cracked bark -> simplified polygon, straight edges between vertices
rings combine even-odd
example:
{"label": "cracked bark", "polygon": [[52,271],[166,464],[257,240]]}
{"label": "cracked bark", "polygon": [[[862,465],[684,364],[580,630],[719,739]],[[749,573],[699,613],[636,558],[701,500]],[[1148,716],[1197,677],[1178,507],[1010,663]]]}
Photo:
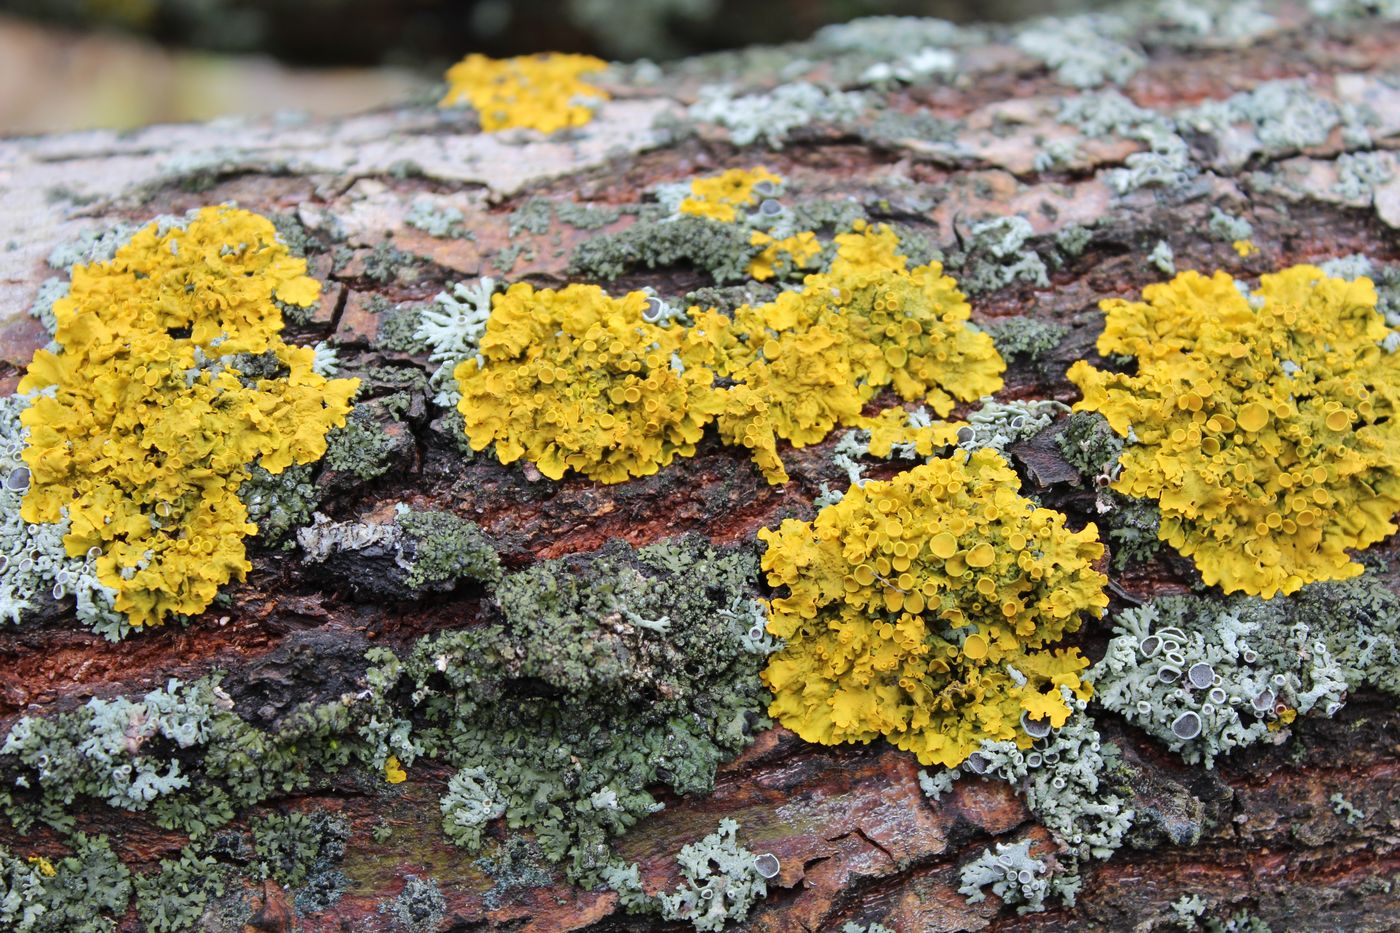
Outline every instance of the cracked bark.
{"label": "cracked bark", "polygon": [[[43,257],[82,230],[230,200],[262,213],[295,213],[312,230],[339,224],[349,258],[338,267],[327,250],[311,255],[312,272],[332,287],[320,314],[291,330],[297,342],[331,339],[349,368],[429,366],[425,359],[375,346],[385,316],[372,301],[425,302],[448,282],[502,272],[500,250],[521,242],[533,250],[505,276],[511,281],[562,284],[573,245],[594,234],[553,221],[545,234],[510,233],[509,214],[533,197],[606,206],[635,203],[647,186],[760,161],[786,178],[803,201],[856,197],[952,251],[970,219],[1022,212],[1036,229],[1030,246],[1049,257],[1055,234],[1071,224],[1094,225],[1087,249],[1052,271],[1048,288],[1018,282],[972,300],[977,322],[1025,313],[1069,327],[1069,336],[1037,364],[1012,366],[1001,399],[1076,397],[1062,373],[1073,359],[1092,354],[1101,297],[1132,295],[1161,276],[1142,259],[1159,239],[1170,243],[1178,266],[1253,276],[1285,265],[1361,252],[1380,262],[1400,260],[1400,181],[1378,186],[1364,204],[1333,195],[1340,134],[1304,151],[1253,154],[1238,168],[1193,148],[1201,174],[1179,188],[1114,195],[1101,174],[1143,146],[1120,137],[1084,141],[1075,162],[1037,171],[1032,157],[1066,128],[1054,120],[1059,98],[1075,93],[1003,42],[964,51],[965,80],[881,91],[891,111],[932,113],[956,125],[955,142],[862,138],[862,125],[802,130],[782,151],[737,150],[713,127],[677,140],[651,122],[692,98],[698,81],[678,71],[645,88],[625,88],[576,141],[505,142],[476,134],[462,115],[408,107],[325,124],[157,127],[125,135],[98,133],[0,142],[0,205],[12,243],[0,256],[0,379],[9,390],[45,336],[24,313],[48,270]],[[966,777],[936,804],[920,793],[914,760],[885,746],[814,748],[775,728],[721,770],[713,794],[685,799],[660,792],[666,806],[616,843],[653,891],[676,884],[675,852],[728,816],[740,822],[742,842],[777,854],[783,868],[745,927],[757,931],[836,930],[850,920],[909,932],[1163,929],[1179,896],[1201,893],[1219,916],[1245,907],[1280,930],[1392,930],[1400,907],[1389,886],[1400,870],[1400,715],[1391,699],[1362,692],[1334,720],[1301,718],[1288,744],[1234,753],[1209,772],[1185,765],[1138,731],[1100,712],[1100,728],[1141,776],[1133,804],[1143,815],[1130,843],[1110,860],[1086,865],[1078,906],[1024,916],[958,895],[958,867],[1000,838],[1047,837],[1006,784]],[[240,711],[269,723],[297,703],[354,689],[369,645],[407,646],[416,637],[471,622],[481,597],[465,593],[408,605],[375,604],[328,578],[308,576],[294,551],[257,553],[247,582],[229,587],[231,605],[111,646],[61,617],[0,632],[0,727],[22,714],[73,707],[93,695],[135,694],[221,667]],[[828,442],[784,455],[793,482],[772,488],[735,452],[712,443],[654,476],[603,488],[572,477],[555,484],[482,455],[464,463],[429,415],[413,422],[412,462],[365,486],[321,476],[333,494],[323,509],[339,519],[382,513],[396,501],[473,518],[499,542],[508,567],[596,548],[615,536],[639,544],[691,530],[727,544],[791,515],[807,516],[823,482],[837,481]],[[249,887],[254,929],[390,929],[378,906],[401,890],[406,873],[437,878],[449,905],[443,929],[641,931],[664,926],[619,912],[615,895],[556,886],[513,889],[493,908],[484,898],[493,880],[437,831],[438,801],[451,769],[426,762],[392,792],[340,774],[312,793],[240,813],[236,827],[276,807],[343,813],[355,832],[342,868],[352,884],[331,912],[302,916],[274,883]],[[1291,76],[1334,98],[1369,94],[1385,102],[1373,149],[1400,149],[1400,95],[1381,79],[1400,57],[1400,25],[1320,23],[1287,6],[1284,27],[1237,48],[1158,48],[1122,90],[1138,104],[1167,110]],[[1093,491],[1074,486],[1048,435],[1013,451],[1028,488],[1080,521],[1093,517]],[[141,817],[94,807],[79,824],[109,833],[136,869],[173,855],[185,841]],[[1114,609],[1190,587],[1190,566],[1170,554],[1113,578]],[[404,224],[410,202],[426,193],[463,209],[475,240],[433,238]],[[1246,259],[1203,231],[1215,206],[1251,220],[1262,254]],[[671,293],[711,283],[703,273],[685,267],[626,274],[613,290],[649,284]],[[365,262],[386,241],[422,260],[377,282]],[[28,853],[55,842],[41,832],[22,839],[0,825],[0,844]],[[1351,826],[1328,802],[1341,791],[1367,816]],[[1106,629],[1091,625],[1078,636],[1091,658],[1101,651]],[[369,831],[381,819],[396,828],[388,843],[375,843]],[[773,72],[750,70],[744,80],[774,84]],[[205,191],[182,190],[196,169]]]}

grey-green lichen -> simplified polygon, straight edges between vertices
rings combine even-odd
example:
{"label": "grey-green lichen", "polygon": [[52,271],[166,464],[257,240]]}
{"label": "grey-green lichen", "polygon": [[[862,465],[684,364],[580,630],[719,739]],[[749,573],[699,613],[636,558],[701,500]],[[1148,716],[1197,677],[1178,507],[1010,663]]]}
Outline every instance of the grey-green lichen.
{"label": "grey-green lichen", "polygon": [[177,859],[161,860],[158,870],[149,874],[134,876],[137,914],[150,933],[182,933],[196,928],[211,899],[224,893],[231,870],[210,856],[196,854],[187,847]]}
{"label": "grey-green lichen", "polygon": [[473,522],[442,511],[416,511],[400,504],[392,522],[334,522],[317,512],[312,524],[298,531],[297,539],[307,562],[320,565],[352,586],[383,598],[410,598],[430,592],[449,592],[464,578],[493,586],[501,577],[501,563],[491,540]]}
{"label": "grey-green lichen", "polygon": [[1176,273],[1176,267],[1174,259],[1174,252],[1170,244],[1165,240],[1159,240],[1147,257],[1149,262],[1164,275],[1173,277]]}
{"label": "grey-green lichen", "polygon": [[1068,406],[1053,400],[1016,400],[1004,402],[986,398],[978,408],[968,413],[965,426],[958,430],[958,446],[966,450],[994,449],[1004,454],[1009,446],[1033,437],[1052,423],[1058,414],[1068,411]]}
{"label": "grey-green lichen", "polygon": [[380,913],[393,924],[393,929],[414,933],[436,933],[441,926],[447,912],[447,902],[435,880],[409,874],[404,876],[405,882],[400,894],[380,905]]}
{"label": "grey-green lichen", "polygon": [[320,491],[312,481],[315,468],[311,465],[291,465],[278,474],[272,474],[255,463],[249,471],[249,477],[239,489],[239,496],[247,508],[249,520],[258,526],[257,540],[264,547],[286,550],[294,546],[296,531],[311,521],[312,516],[320,501]]}
{"label": "grey-green lichen", "polygon": [[459,840],[472,847],[491,814],[503,809],[507,826],[532,830],[546,859],[566,862],[567,875],[591,882],[613,861],[608,841],[660,805],[646,787],[664,783],[682,794],[709,790],[717,763],[745,746],[763,719],[764,692],[757,675],[769,646],[754,608],[756,561],[748,551],[719,552],[699,541],[683,539],[634,550],[619,540],[593,554],[547,561],[506,577],[496,591],[501,621],[421,639],[403,659],[383,650],[374,650],[371,678],[380,694],[413,698],[402,726],[384,725],[398,737],[389,744],[406,765],[421,753],[441,758],[463,770],[443,802],[444,817]]}
{"label": "grey-green lichen", "polygon": [[747,266],[760,249],[749,242],[750,234],[744,227],[697,216],[670,216],[658,211],[648,211],[626,230],[593,236],[579,244],[571,258],[570,274],[588,278],[610,280],[638,267],[651,269],[686,264],[705,270],[720,284],[748,279]]}
{"label": "grey-green lichen", "polygon": [[1041,288],[1049,285],[1045,263],[1028,242],[1035,232],[1026,217],[1017,215],[992,219],[972,225],[963,253],[951,258],[949,264],[959,268],[958,279],[961,288],[970,295],[984,295],[1017,282],[1028,282]]}
{"label": "grey-green lichen", "polygon": [[1000,354],[1005,358],[1018,358],[1034,364],[1043,355],[1054,349],[1070,331],[1063,325],[1029,316],[1018,315],[991,320],[982,327],[993,339]]}
{"label": "grey-green lichen", "polygon": [[419,197],[412,202],[404,221],[410,226],[423,231],[434,237],[449,238],[472,239],[473,235],[467,230],[465,224],[466,216],[463,211],[449,204],[442,204],[429,197]]}
{"label": "grey-green lichen", "polygon": [[756,863],[757,856],[737,843],[738,824],[733,819],[723,819],[715,832],[698,841],[682,847],[677,857],[685,880],[676,890],[658,895],[660,914],[663,919],[688,921],[701,933],[723,930],[728,922],[744,922],[753,903],[768,893],[765,880]]}
{"label": "grey-green lichen", "polygon": [[1100,477],[1107,476],[1118,460],[1124,448],[1124,442],[1112,430],[1103,416],[1097,413],[1083,412],[1073,412],[1066,420],[1065,427],[1055,438],[1056,444],[1065,460],[1080,473],[1083,478],[1091,483]]}
{"label": "grey-green lichen", "polygon": [[[1044,910],[1046,898],[1053,893],[1050,861],[1031,856],[1029,839],[1011,843],[997,843],[995,852],[989,849],[963,866],[960,871],[960,891],[970,904],[985,900],[986,895],[983,889],[989,886],[1005,905],[1016,907],[1019,914]],[[1066,904],[1073,905],[1072,892]]]}
{"label": "grey-green lichen", "polygon": [[[336,886],[337,865],[343,857],[350,834],[348,823],[342,818],[323,812],[308,813],[294,812],[287,814],[268,814],[254,821],[252,828],[256,877],[275,881],[285,889],[298,891],[298,899],[313,880],[312,890],[328,896],[314,898],[313,910],[322,910],[337,898],[344,881],[342,876]],[[329,886],[329,891],[318,890]]]}
{"label": "grey-green lichen", "polygon": [[1132,38],[1136,25],[1123,16],[1113,13],[1045,17],[1028,23],[1019,30],[1014,42],[1022,51],[1044,62],[1062,83],[1081,88],[1095,87],[1106,83],[1123,84],[1146,63],[1146,57]]}
{"label": "grey-green lichen", "polygon": [[1115,636],[1091,674],[1098,703],[1144,728],[1190,762],[1203,762],[1208,769],[1219,755],[1259,741],[1283,741],[1293,717],[1317,710],[1330,717],[1341,709],[1348,691],[1366,684],[1393,694],[1400,693],[1400,599],[1371,574],[1346,581],[1310,584],[1294,595],[1265,600],[1249,597],[1209,600],[1198,597],[1165,597],[1121,613],[1115,621]]}
{"label": "grey-green lichen", "polygon": [[132,893],[131,874],[113,852],[106,836],[92,836],[79,832],[65,839],[72,851],[70,855],[50,859],[37,856],[21,858],[0,847],[0,926],[15,933],[107,933],[116,929],[116,921],[125,913]]}
{"label": "grey-green lichen", "polygon": [[[1062,688],[1074,713],[1060,729],[1036,726],[1046,731],[1024,750],[1011,741],[986,742],[959,767],[935,772],[920,772],[919,782],[926,794],[937,800],[963,773],[998,778],[1015,786],[1033,815],[1051,834],[1057,846],[1056,858],[1030,881],[1021,880],[997,894],[1022,898],[1022,913],[1044,908],[1044,896],[1053,892],[1071,907],[1080,886],[1079,867],[1083,860],[1108,858],[1121,846],[1137,815],[1131,807],[1131,793],[1115,745],[1103,742],[1083,702],[1072,697]],[[963,880],[977,889],[1006,875],[1005,859],[987,852],[968,869]]]}
{"label": "grey-green lichen", "polygon": [[344,425],[330,430],[326,436],[326,451],[322,461],[327,469],[354,476],[363,483],[374,480],[388,472],[398,458],[407,454],[412,445],[412,435],[401,416],[411,403],[406,393],[396,393],[384,398],[355,404]]}
{"label": "grey-green lichen", "polygon": [[1207,231],[1214,239],[1226,242],[1230,242],[1249,239],[1253,234],[1253,226],[1247,219],[1233,215],[1215,206],[1207,222]]}

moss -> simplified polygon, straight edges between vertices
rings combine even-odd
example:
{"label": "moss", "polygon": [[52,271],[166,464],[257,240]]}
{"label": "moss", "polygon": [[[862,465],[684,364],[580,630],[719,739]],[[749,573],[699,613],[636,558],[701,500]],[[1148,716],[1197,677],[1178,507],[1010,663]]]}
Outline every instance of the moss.
{"label": "moss", "polygon": [[703,792],[712,787],[716,765],[749,742],[754,728],[765,723],[757,672],[764,649],[747,647],[754,625],[755,559],[745,552],[719,552],[695,539],[683,539],[635,550],[619,540],[594,554],[545,562],[505,578],[496,592],[502,621],[422,639],[403,660],[379,650],[372,679],[386,695],[412,694],[412,738],[400,743],[399,757],[427,753],[447,760],[465,773],[443,807],[455,835],[472,847],[492,814],[503,811],[509,827],[531,829],[546,859],[566,862],[566,873],[575,880],[590,880],[611,858],[608,841],[658,806],[646,787],[662,783],[681,793]]}
{"label": "moss", "polygon": [[748,264],[760,250],[749,242],[749,232],[736,225],[719,222],[704,217],[686,216],[661,218],[653,216],[642,218],[625,230],[591,237],[579,244],[570,260],[570,274],[594,279],[612,280],[639,266],[651,269],[687,264],[706,271],[719,283],[746,280]]}

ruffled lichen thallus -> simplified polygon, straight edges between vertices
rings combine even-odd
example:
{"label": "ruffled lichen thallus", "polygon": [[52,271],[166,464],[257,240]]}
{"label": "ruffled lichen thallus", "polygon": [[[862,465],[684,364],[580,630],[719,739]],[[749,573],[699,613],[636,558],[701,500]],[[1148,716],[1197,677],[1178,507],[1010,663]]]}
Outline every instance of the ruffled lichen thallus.
{"label": "ruffled lichen thallus", "polygon": [[1400,369],[1393,354],[1400,337],[1376,311],[1377,294],[1369,279],[1332,279],[1317,267],[1301,264],[1261,278],[1260,288],[1249,294],[1223,271],[1209,278],[1190,271],[1144,290],[1143,301],[1107,300],[1105,329],[1098,342],[1100,354],[1136,357],[1136,373],[1106,372],[1080,360],[1067,373],[1084,393],[1076,409],[1101,412],[1117,435],[1127,438],[1114,488],[1127,495],[1158,500],[1161,512],[1159,537],[1194,560],[1206,583],[1266,598],[1292,593],[1309,582],[1349,578],[1363,572],[1346,551],[1371,545],[1396,531],[1394,516],[1400,505]]}
{"label": "ruffled lichen thallus", "polygon": [[533,129],[545,133],[582,126],[592,120],[596,106],[609,97],[607,93],[583,80],[583,76],[603,70],[608,64],[593,56],[563,53],[542,53],[499,60],[478,54],[468,55],[445,73],[449,88],[439,105],[445,107],[467,102],[478,112],[482,129],[489,132],[515,128]]}
{"label": "ruffled lichen thallus", "polygon": [[174,613],[195,614],[208,606],[222,584],[250,570],[243,539],[257,530],[237,492],[255,463],[272,474],[323,456],[327,430],[344,423],[357,380],[324,378],[313,370],[314,349],[284,343],[279,303],[306,308],[317,300],[321,286],[277,239],[273,225],[261,216],[225,206],[198,211],[185,225],[149,224],[105,262],[74,266],[70,293],[54,305],[56,349],[37,350],[18,391],[32,394],[32,403],[20,416],[29,438],[23,457],[32,479],[20,513],[28,523],[69,522],[62,541],[69,556],[91,555],[99,581],[116,592],[114,606],[134,626],[158,624]]}
{"label": "ruffled lichen thallus", "polygon": [[714,309],[689,308],[685,324],[655,313],[659,300],[639,291],[614,299],[595,286],[572,284],[558,291],[517,284],[495,297],[477,355],[456,367],[467,436],[478,451],[492,445],[503,464],[525,457],[545,475],[558,480],[570,469],[608,484],[653,473],[679,456],[691,456],[711,421],[725,443],[746,446],[770,483],[788,480],[776,446],[780,439],[799,447],[819,442],[836,426],[866,427],[861,407],[888,386],[906,400],[923,400],[941,417],[956,404],[998,391],[1004,366],[989,336],[967,325],[971,308],[937,262],[910,269],[893,230],[860,223],[853,232],[836,236],[837,254],[827,272],[808,276],[802,289],[780,294],[772,303],[739,306],[732,318]]}
{"label": "ruffled lichen thallus", "polygon": [[767,547],[761,562],[771,585],[788,591],[772,600],[768,632],[786,642],[762,675],[775,696],[769,714],[806,740],[826,744],[886,738],[925,764],[958,765],[986,741],[1011,740],[1025,748],[1048,727],[1062,727],[1072,710],[1061,687],[1085,700],[1091,689],[1079,676],[1088,663],[1075,648],[1051,648],[1063,634],[1077,630],[1084,612],[1103,613],[1107,579],[1091,565],[1104,554],[1093,525],[1071,532],[1062,514],[1037,507],[1019,495],[1016,475],[996,451],[981,450],[933,460],[888,480],[853,486],[839,502],[822,509],[813,522],[786,519],[779,529],[758,532]]}

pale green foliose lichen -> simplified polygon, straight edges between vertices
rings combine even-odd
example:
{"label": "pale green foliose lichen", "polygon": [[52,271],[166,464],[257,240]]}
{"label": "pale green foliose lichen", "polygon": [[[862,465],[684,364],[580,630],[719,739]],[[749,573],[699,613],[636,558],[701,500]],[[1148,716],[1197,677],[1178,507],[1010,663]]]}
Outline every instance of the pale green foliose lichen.
{"label": "pale green foliose lichen", "polygon": [[731,921],[740,922],[745,920],[753,903],[767,893],[766,883],[756,864],[756,856],[737,843],[738,824],[733,819],[722,819],[716,832],[683,847],[677,857],[685,881],[676,890],[658,895],[662,919],[689,921],[699,933],[718,933]]}

